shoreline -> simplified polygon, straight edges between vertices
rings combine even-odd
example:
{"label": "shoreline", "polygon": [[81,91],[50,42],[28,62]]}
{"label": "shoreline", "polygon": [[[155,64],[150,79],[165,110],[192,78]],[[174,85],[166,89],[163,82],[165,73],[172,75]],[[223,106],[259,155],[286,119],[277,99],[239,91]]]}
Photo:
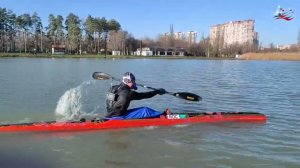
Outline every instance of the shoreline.
{"label": "shoreline", "polygon": [[199,60],[260,60],[264,61],[273,60],[297,61],[300,61],[300,52],[286,53],[288,52],[276,52],[272,53],[246,53],[242,55],[241,54],[238,58],[228,57],[224,58],[216,57],[192,56],[134,56],[130,55],[122,56],[124,55],[119,56],[107,55],[108,56],[102,55],[94,55],[90,54],[84,55],[71,55],[67,54],[63,55],[42,54],[20,53],[0,53],[0,58],[36,58],[67,59],[69,58],[74,59],[78,59],[82,58],[91,59],[89,58],[96,59],[177,59],[190,60],[194,59]]}
{"label": "shoreline", "polygon": [[67,55],[69,54],[62,55],[42,54],[35,54],[37,55],[31,54],[27,54],[21,53],[23,54],[13,53],[1,53],[0,56],[0,58],[38,58],[65,59],[71,58],[76,59],[85,58],[90,59],[88,58],[99,59],[184,59],[188,60],[192,59],[207,60],[236,60],[236,58],[228,58],[210,57],[210,58],[202,56],[140,56],[124,55],[116,56],[110,55],[104,56],[106,55],[88,55],[90,54],[84,55]]}

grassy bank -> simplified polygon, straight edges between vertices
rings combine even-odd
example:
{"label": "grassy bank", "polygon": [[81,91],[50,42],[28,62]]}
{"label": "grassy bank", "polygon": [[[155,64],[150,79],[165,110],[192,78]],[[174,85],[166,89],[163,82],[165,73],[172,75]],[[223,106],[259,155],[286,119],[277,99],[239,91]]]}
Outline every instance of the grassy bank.
{"label": "grassy bank", "polygon": [[248,53],[244,54],[239,57],[240,59],[253,60],[295,60],[300,61],[300,52],[296,53],[289,53],[281,52],[278,52],[274,53]]}
{"label": "grassy bank", "polygon": [[15,53],[0,53],[0,58],[13,58],[17,57],[24,58],[90,58],[109,59],[202,59],[207,60],[205,59],[214,60],[227,60],[236,59],[234,58],[223,58],[213,57],[209,58],[201,56],[122,56],[124,55],[120,56],[106,55],[108,56],[102,55],[96,55],[98,54],[93,55],[87,54],[89,55],[75,55],[77,54],[71,55],[67,55],[69,54],[62,55],[42,54],[35,54]]}

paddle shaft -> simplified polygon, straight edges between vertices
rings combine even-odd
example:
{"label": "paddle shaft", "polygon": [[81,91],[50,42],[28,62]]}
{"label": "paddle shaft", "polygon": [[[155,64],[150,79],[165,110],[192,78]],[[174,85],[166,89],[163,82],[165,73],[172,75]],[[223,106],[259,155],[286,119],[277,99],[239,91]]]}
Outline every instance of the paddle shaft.
{"label": "paddle shaft", "polygon": [[[199,101],[203,99],[199,96],[193,93],[185,92],[179,92],[175,93],[167,92],[166,90],[166,94],[172,95],[178,98],[179,98],[191,101]],[[100,80],[104,80],[111,79],[117,81],[122,82],[121,80],[110,75],[106,73],[100,72],[94,72],[92,76],[95,79]],[[135,83],[137,84],[135,85],[142,87],[156,91],[160,90],[158,89],[144,85]]]}
{"label": "paddle shaft", "polygon": [[[135,84],[138,86],[146,88],[152,90],[157,91],[158,89],[151,87],[140,84]],[[173,95],[175,94],[167,91],[166,90],[166,94]]]}

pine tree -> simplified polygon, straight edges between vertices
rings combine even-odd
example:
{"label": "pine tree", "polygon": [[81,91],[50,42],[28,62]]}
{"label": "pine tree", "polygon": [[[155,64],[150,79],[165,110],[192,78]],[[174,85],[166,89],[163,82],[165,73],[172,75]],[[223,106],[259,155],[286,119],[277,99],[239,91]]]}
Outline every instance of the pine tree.
{"label": "pine tree", "polygon": [[71,47],[71,51],[74,51],[78,53],[79,49],[79,47],[81,36],[81,32],[80,25],[81,27],[81,22],[78,16],[72,13],[70,13],[67,17],[67,18],[65,22],[67,33],[67,37],[68,43],[70,46]]}

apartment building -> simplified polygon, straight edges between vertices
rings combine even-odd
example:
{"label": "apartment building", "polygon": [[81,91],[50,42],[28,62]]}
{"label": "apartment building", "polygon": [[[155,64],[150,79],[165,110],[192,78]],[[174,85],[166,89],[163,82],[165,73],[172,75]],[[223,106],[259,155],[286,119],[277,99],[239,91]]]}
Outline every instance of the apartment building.
{"label": "apartment building", "polygon": [[193,31],[188,31],[187,34],[187,42],[190,44],[192,44],[196,43],[197,36],[197,32]]}
{"label": "apartment building", "polygon": [[174,35],[175,39],[182,40],[184,39],[184,33],[182,32],[175,32]]}
{"label": "apartment building", "polygon": [[[193,44],[197,42],[197,32],[195,31],[189,31],[185,33],[183,32],[177,32],[173,33],[173,35],[174,39],[179,40],[183,40],[189,43],[189,44]],[[164,37],[167,38],[165,37],[170,37],[172,33],[164,33]]]}
{"label": "apartment building", "polygon": [[243,21],[237,21],[220,24],[212,26],[210,30],[210,43],[214,46],[219,45],[219,47],[223,48],[232,45],[236,44],[254,46],[258,46],[258,34],[254,29],[254,25],[255,21],[253,20],[245,20]]}

